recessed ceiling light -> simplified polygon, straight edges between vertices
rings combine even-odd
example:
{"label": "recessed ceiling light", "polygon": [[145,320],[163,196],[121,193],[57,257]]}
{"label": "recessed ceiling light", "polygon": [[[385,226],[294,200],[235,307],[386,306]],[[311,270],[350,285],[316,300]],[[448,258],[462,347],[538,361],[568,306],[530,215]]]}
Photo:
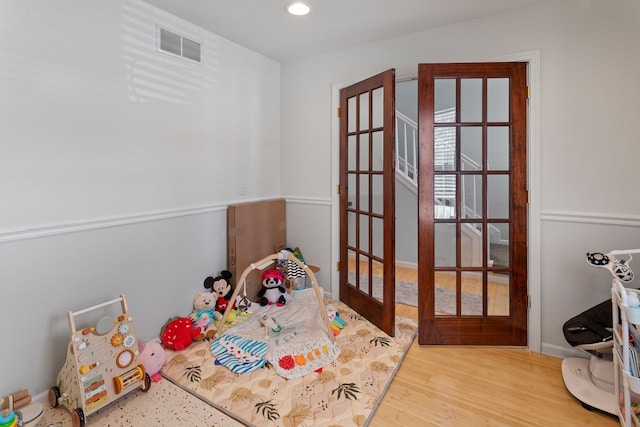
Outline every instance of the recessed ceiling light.
{"label": "recessed ceiling light", "polygon": [[292,14],[293,15],[300,16],[308,14],[310,11],[310,7],[306,4],[302,2],[296,2],[289,4],[286,9],[288,13]]}

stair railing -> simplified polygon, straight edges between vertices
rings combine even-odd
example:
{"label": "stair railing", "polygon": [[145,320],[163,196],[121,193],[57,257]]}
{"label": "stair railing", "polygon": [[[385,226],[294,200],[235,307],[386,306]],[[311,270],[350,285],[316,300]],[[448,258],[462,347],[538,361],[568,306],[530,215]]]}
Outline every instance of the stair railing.
{"label": "stair railing", "polygon": [[[407,182],[417,190],[418,182],[418,127],[416,122],[396,109],[396,174]],[[447,127],[439,129],[440,133],[436,138],[438,143],[434,150],[435,169],[445,170],[453,167],[456,153],[455,134]],[[455,201],[456,190],[455,177],[447,175],[439,175],[434,183],[434,196],[437,205],[443,206],[444,211],[448,212]],[[462,212],[465,218],[481,218],[481,212],[478,212],[477,204],[478,191],[475,179],[468,195],[465,186],[461,186]],[[460,161],[463,170],[472,170],[481,169],[481,165],[466,155],[461,154]],[[438,122],[448,122],[451,115],[455,115],[455,110],[449,109],[439,113]],[[489,225],[491,237],[500,232],[495,226]],[[471,200],[467,201],[469,195]]]}
{"label": "stair railing", "polygon": [[417,136],[417,123],[413,120],[400,112],[396,110],[396,173],[412,184],[417,188],[418,183],[417,156],[418,139]]}

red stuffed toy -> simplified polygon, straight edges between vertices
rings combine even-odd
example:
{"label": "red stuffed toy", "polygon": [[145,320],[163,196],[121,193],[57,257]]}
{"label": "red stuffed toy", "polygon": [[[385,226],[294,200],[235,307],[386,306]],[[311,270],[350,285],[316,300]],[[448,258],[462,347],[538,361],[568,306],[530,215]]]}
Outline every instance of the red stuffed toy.
{"label": "red stuffed toy", "polygon": [[176,319],[171,319],[161,332],[161,342],[168,348],[179,351],[188,347],[200,333],[202,329],[199,327],[195,328],[193,322],[188,318],[174,318]]}

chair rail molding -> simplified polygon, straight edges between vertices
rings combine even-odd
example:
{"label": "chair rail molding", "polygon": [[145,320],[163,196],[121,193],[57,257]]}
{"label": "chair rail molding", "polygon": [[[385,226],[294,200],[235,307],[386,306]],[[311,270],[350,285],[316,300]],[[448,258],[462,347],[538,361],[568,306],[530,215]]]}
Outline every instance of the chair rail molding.
{"label": "chair rail molding", "polygon": [[585,223],[593,224],[610,225],[623,226],[640,227],[640,216],[638,215],[603,213],[577,212],[573,211],[541,211],[541,221],[558,222]]}
{"label": "chair rail molding", "polygon": [[331,198],[315,198],[296,196],[283,196],[286,202],[286,203],[297,204],[320,205],[331,206],[332,202]]}
{"label": "chair rail molding", "polygon": [[170,219],[219,211],[226,211],[228,203],[184,208],[118,216],[88,219],[54,224],[40,225],[12,230],[0,231],[0,244],[15,241],[35,238],[46,237],[70,233],[122,226],[147,222]]}

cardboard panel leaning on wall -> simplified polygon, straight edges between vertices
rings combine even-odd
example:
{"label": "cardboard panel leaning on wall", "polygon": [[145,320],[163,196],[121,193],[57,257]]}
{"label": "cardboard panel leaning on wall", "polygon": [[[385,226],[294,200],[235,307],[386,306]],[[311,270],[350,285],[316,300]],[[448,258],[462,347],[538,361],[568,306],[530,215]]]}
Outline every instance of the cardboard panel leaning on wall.
{"label": "cardboard panel leaning on wall", "polygon": [[[286,215],[284,198],[271,200],[230,205],[227,212],[227,226],[228,246],[227,250],[228,262],[228,268],[233,275],[231,282],[235,286],[246,268],[255,262],[286,247]],[[254,270],[247,277],[247,297],[252,301],[258,301],[257,295],[261,286],[261,270]]]}

